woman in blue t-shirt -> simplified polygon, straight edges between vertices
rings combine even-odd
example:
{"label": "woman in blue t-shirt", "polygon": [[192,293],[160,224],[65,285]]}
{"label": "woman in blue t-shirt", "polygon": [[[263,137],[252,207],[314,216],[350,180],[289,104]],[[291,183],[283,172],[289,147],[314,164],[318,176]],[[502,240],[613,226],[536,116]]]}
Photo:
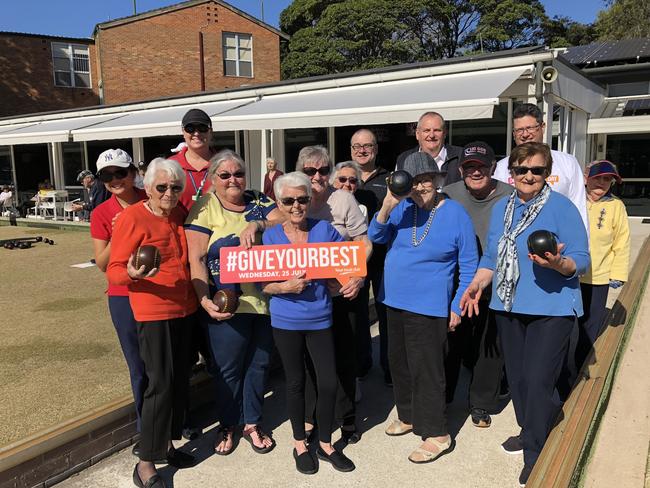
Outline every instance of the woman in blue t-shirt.
{"label": "woman in blue t-shirt", "polygon": [[[331,464],[339,471],[351,471],[356,467],[343,453],[334,449],[331,443],[331,434],[334,415],[337,384],[334,344],[332,333],[332,303],[326,280],[307,280],[303,274],[283,282],[273,282],[265,285],[262,290],[271,296],[270,307],[273,336],[285,370],[287,394],[287,406],[294,438],[294,457],[298,472],[311,475],[317,471],[317,466],[306,445],[305,418],[305,351],[309,354],[314,366],[317,379],[318,397],[316,411],[320,444],[316,454],[320,459]],[[311,196],[311,184],[308,177],[302,173],[294,172],[279,177],[274,184],[274,192],[278,199],[279,208],[286,218],[285,222],[269,228],[263,235],[263,244],[291,244],[344,241],[341,235],[327,222],[307,218]]]}

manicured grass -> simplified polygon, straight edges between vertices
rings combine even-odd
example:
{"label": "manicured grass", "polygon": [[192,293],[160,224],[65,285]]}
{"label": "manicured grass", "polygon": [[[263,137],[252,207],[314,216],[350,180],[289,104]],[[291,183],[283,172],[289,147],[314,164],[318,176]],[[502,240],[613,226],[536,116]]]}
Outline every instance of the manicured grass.
{"label": "manicured grass", "polygon": [[130,392],[128,373],[108,311],[105,293],[106,283],[103,274],[95,267],[83,269],[71,268],[70,265],[88,261],[93,255],[91,239],[87,232],[78,232],[17,227],[0,227],[0,239],[41,235],[56,240],[53,246],[40,243],[27,250],[0,248],[0,304],[2,331],[0,338],[0,389],[0,447],[103,404]]}

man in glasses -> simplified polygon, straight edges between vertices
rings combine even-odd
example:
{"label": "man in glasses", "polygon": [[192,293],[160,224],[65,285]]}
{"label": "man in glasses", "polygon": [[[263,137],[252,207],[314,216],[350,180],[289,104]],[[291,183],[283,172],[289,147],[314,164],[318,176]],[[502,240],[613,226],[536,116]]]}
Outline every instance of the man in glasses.
{"label": "man in glasses", "polygon": [[[577,160],[574,156],[559,151],[551,150],[553,162],[551,173],[546,181],[552,189],[568,197],[578,209],[587,230],[589,229],[587,218],[585,186],[581,167]],[[545,129],[543,114],[535,104],[526,103],[517,106],[513,112],[513,131],[514,141],[517,146],[529,142],[542,143]],[[494,178],[512,185],[514,182],[508,169],[508,156],[497,162]]]}
{"label": "man in glasses", "polygon": [[427,112],[419,117],[416,128],[416,138],[418,142],[418,146],[403,152],[397,158],[396,170],[400,170],[404,168],[404,164],[406,157],[415,152],[424,152],[429,154],[435,161],[440,172],[448,172],[444,182],[447,185],[461,180],[459,169],[459,160],[462,153],[462,147],[454,146],[445,143],[447,132],[444,118],[438,112]]}
{"label": "man in glasses", "polygon": [[215,154],[211,147],[212,135],[212,123],[210,117],[203,111],[199,109],[190,109],[182,118],[182,129],[185,146],[181,148],[179,152],[168,159],[177,160],[187,175],[185,189],[179,201],[179,207],[183,208],[187,213],[198,198],[206,193],[210,187],[210,181],[207,177],[207,171],[210,164],[210,159]]}
{"label": "man in glasses", "polygon": [[[386,195],[387,189],[386,177],[390,174],[387,170],[377,164],[378,146],[375,134],[367,128],[363,128],[356,131],[351,138],[351,159],[357,163],[361,169],[361,180],[355,193],[356,199],[368,209],[368,220],[371,220],[380,207]],[[367,264],[366,288],[372,285],[373,296],[378,296],[380,284],[382,279],[386,252],[386,246],[378,244],[373,246],[373,253]],[[380,364],[384,373],[385,384],[391,387],[392,383],[387,354],[387,318],[385,305],[375,301],[375,307],[378,321],[380,341]],[[361,291],[367,294],[367,290]]]}

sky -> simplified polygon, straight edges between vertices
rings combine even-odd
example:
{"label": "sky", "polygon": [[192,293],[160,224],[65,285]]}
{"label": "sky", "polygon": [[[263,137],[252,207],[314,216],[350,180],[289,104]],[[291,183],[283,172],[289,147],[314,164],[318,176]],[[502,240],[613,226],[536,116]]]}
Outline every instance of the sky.
{"label": "sky", "polygon": [[[0,31],[18,32],[83,38],[91,36],[95,24],[131,15],[133,11],[134,0],[0,0]],[[598,11],[604,8],[604,0],[542,0],[548,16],[562,15],[583,23],[590,23],[594,21]],[[277,28],[281,11],[290,4],[292,0],[225,0],[231,5],[261,19],[261,4],[264,3],[264,20]],[[138,13],[178,3],[181,0],[135,0]]]}

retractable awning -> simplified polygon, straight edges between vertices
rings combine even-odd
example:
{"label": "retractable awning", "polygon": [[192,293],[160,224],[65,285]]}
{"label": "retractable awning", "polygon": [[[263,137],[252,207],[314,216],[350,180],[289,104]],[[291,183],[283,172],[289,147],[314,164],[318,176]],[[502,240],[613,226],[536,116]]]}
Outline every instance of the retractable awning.
{"label": "retractable awning", "polygon": [[588,123],[587,134],[619,134],[650,133],[650,97],[646,96],[642,97],[617,98],[612,98],[605,101],[601,108]]}
{"label": "retractable awning", "polygon": [[[66,142],[70,140],[71,131],[82,128],[94,126],[103,122],[121,118],[125,114],[117,113],[112,114],[49,120],[37,123],[25,124],[3,131],[4,127],[0,128],[0,145],[36,144],[41,143]],[[8,128],[12,126],[4,126]]]}
{"label": "retractable awning", "polygon": [[352,86],[344,86],[304,92],[267,95],[255,102],[225,113],[213,120],[214,130],[237,130],[281,129],[414,122],[424,111],[435,110],[449,120],[490,118],[501,94],[526,71],[530,69],[530,65],[437,76]]}
{"label": "retractable awning", "polygon": [[221,101],[208,103],[149,109],[126,113],[119,119],[111,120],[89,127],[73,131],[73,141],[84,141],[172,135],[179,135],[181,131],[181,121],[184,114],[192,108],[199,108],[212,117],[217,117],[224,112],[242,107],[254,102],[256,98],[241,98],[243,99]]}

